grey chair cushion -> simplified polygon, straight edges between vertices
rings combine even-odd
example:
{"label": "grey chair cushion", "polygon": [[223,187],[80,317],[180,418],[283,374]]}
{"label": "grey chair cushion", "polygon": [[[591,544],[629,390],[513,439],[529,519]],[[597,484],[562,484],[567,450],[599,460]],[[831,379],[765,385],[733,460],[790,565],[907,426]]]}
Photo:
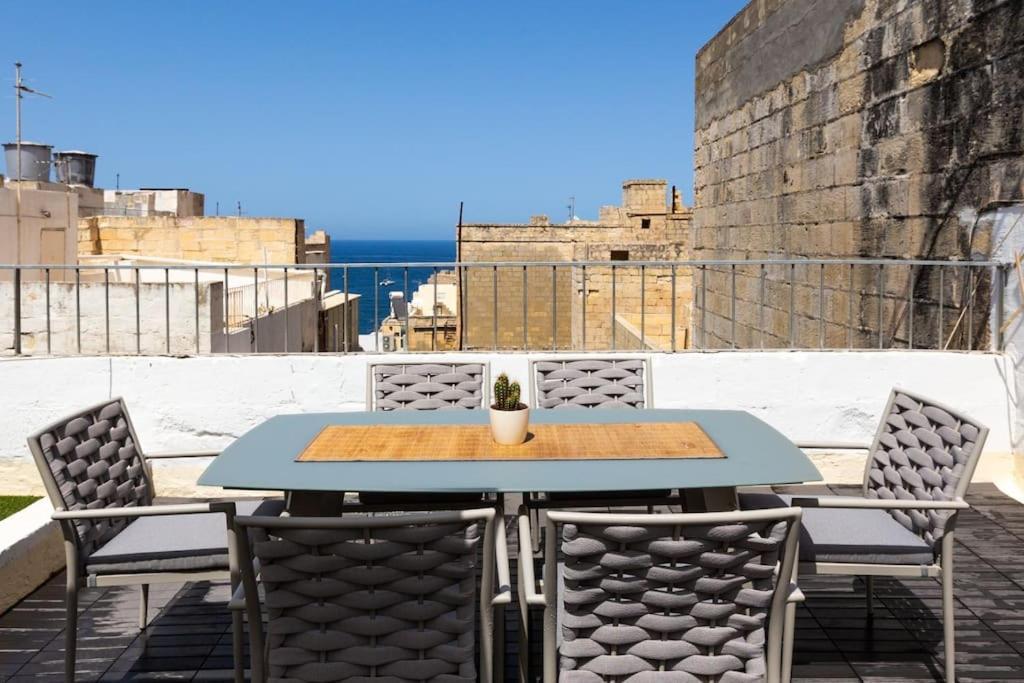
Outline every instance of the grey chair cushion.
{"label": "grey chair cushion", "polygon": [[645,365],[642,359],[587,358],[575,360],[538,361],[534,366],[536,389],[536,407],[540,409],[574,408],[645,408]]}
{"label": "grey chair cushion", "polygon": [[[125,529],[86,559],[86,572],[92,574],[131,573],[215,570],[228,568],[227,532],[224,514],[220,513],[139,517],[131,522]],[[237,514],[277,516],[284,510],[284,500],[252,500],[236,502]]]}
{"label": "grey chair cushion", "polygon": [[[800,560],[804,562],[824,562],[907,565],[931,564],[935,561],[932,548],[925,540],[906,529],[883,510],[861,509],[833,509],[804,507],[800,545]],[[739,493],[740,508],[745,510],[789,507],[793,496],[768,493]]]}
{"label": "grey chair cushion", "polygon": [[472,409],[483,409],[483,387],[484,365],[479,363],[423,363],[419,364],[380,364],[373,366],[372,377],[375,400],[373,409],[379,411],[405,410]]}

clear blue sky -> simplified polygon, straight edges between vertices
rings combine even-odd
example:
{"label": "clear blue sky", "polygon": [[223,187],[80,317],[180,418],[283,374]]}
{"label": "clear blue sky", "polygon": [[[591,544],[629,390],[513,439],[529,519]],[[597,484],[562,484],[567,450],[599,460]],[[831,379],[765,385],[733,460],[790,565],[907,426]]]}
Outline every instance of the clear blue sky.
{"label": "clear blue sky", "polygon": [[[119,172],[122,187],[183,186],[207,193],[207,211],[233,212],[239,199],[246,214],[303,217],[308,228],[325,227],[337,238],[451,238],[460,199],[466,202],[466,221],[523,221],[539,211],[564,221],[570,194],[581,217],[596,217],[598,205],[618,202],[622,178],[663,177],[681,187],[689,203],[692,183],[693,71],[695,52],[745,4],[745,0],[514,2],[380,2],[9,3],[5,6],[0,83],[13,84],[13,61],[23,61],[28,84],[53,95],[55,100],[25,99],[25,138],[99,153],[97,184],[112,188]],[[14,138],[14,93],[6,86],[0,101],[0,126],[5,140]]]}

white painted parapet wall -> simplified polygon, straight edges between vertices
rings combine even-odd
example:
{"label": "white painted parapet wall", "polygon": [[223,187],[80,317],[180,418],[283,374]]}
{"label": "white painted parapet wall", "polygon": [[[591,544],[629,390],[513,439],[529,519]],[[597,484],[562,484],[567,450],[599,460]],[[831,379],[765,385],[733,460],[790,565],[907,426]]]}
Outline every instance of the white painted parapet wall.
{"label": "white painted parapet wall", "polygon": [[[146,452],[219,449],[269,416],[282,413],[365,410],[367,364],[374,362],[489,361],[492,375],[505,371],[514,379],[527,380],[529,361],[552,354],[463,353],[257,356],[18,358],[0,360],[0,494],[43,491],[24,439],[29,432],[80,407],[124,395]],[[728,351],[651,354],[654,406],[666,408],[723,408],[748,410],[795,440],[870,442],[891,386],[900,385],[964,410],[992,429],[977,479],[1009,484],[1012,477],[1016,397],[1012,363],[1003,355],[953,352]],[[193,483],[205,464],[162,462],[156,479],[161,495],[196,493]],[[863,454],[814,456],[827,481],[857,482],[862,478]]]}

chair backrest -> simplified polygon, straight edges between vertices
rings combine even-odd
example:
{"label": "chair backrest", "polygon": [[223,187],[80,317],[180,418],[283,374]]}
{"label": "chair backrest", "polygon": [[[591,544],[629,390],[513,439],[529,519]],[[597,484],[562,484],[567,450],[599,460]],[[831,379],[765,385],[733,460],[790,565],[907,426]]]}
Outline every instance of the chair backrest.
{"label": "chair backrest", "polygon": [[643,358],[589,357],[588,358],[536,360],[532,362],[533,407],[544,409],[576,407],[587,408],[653,408],[651,398],[652,394],[647,360]]}
{"label": "chair backrest", "polygon": [[[52,504],[68,510],[100,509],[151,504],[153,496],[152,482],[124,401],[116,397],[63,418],[28,436],[28,444]],[[132,520],[116,519],[76,520],[73,525],[75,539],[83,560],[121,531]]]}
{"label": "chair backrest", "polygon": [[459,363],[437,362],[433,363],[411,363],[373,364],[369,366],[368,375],[367,409],[373,411],[459,409],[482,409],[485,405],[487,367],[486,363]]}
{"label": "chair backrest", "polygon": [[789,582],[794,575],[801,512],[799,507],[748,512],[706,513],[676,515],[598,514],[550,510],[547,523],[546,576],[555,576],[557,526],[561,526],[561,554],[564,558],[563,589],[558,592],[554,581],[545,583],[546,618],[551,619],[553,602],[560,608],[562,641],[555,660],[554,633],[545,633],[545,679],[553,681],[556,667],[565,680],[621,681],[646,672],[665,672],[663,680],[726,682],[754,680],[777,681],[781,666],[784,629],[783,617]]}
{"label": "chair backrest", "polygon": [[[252,625],[260,620],[251,560],[258,557],[267,613],[267,641],[263,645],[262,625],[256,630],[253,652],[266,652],[269,664],[268,679],[296,681],[348,680],[380,677],[392,680],[477,680],[476,646],[477,609],[490,610],[489,599],[493,559],[495,509],[486,509],[393,516],[348,515],[332,518],[268,517],[236,517],[247,604]],[[490,613],[482,622],[482,637],[490,634]],[[484,552],[478,554],[481,522],[484,527]],[[480,660],[480,673],[490,671],[491,661]],[[483,557],[483,568],[478,568],[478,555]]]}
{"label": "chair backrest", "polygon": [[[955,410],[923,397],[901,389],[894,389],[891,393],[868,457],[862,493],[868,498],[895,500],[950,500],[964,495],[971,480],[989,431],[984,425]],[[941,538],[952,511],[894,510],[889,513],[905,527],[935,546]]]}

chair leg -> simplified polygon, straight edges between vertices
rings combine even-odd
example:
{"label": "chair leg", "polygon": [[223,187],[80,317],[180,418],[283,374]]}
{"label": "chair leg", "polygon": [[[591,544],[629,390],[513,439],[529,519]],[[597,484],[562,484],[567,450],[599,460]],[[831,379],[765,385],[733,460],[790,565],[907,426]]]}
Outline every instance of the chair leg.
{"label": "chair leg", "polygon": [[139,620],[139,629],[144,630],[148,625],[148,606],[149,584],[140,584],[140,597]]}
{"label": "chair leg", "polygon": [[942,598],[945,662],[946,683],[955,683],[955,630],[953,580],[953,533],[949,530],[942,539],[941,567]]}
{"label": "chair leg", "polygon": [[796,605],[792,603],[786,605],[784,620],[784,625],[781,662],[781,670],[780,675],[782,683],[790,683],[792,674],[793,654],[793,650],[795,643],[795,627]]}
{"label": "chair leg", "polygon": [[78,599],[78,586],[77,573],[70,565],[67,571],[66,594],[65,646],[65,682],[74,683],[75,679],[77,636]]}
{"label": "chair leg", "polygon": [[244,657],[243,638],[244,624],[241,610],[232,610],[232,651],[235,683],[242,683],[244,680],[244,672],[245,668]]}
{"label": "chair leg", "polygon": [[875,576],[870,576],[863,577],[865,582],[866,602],[866,611],[868,619],[873,619],[874,615],[874,582]]}

